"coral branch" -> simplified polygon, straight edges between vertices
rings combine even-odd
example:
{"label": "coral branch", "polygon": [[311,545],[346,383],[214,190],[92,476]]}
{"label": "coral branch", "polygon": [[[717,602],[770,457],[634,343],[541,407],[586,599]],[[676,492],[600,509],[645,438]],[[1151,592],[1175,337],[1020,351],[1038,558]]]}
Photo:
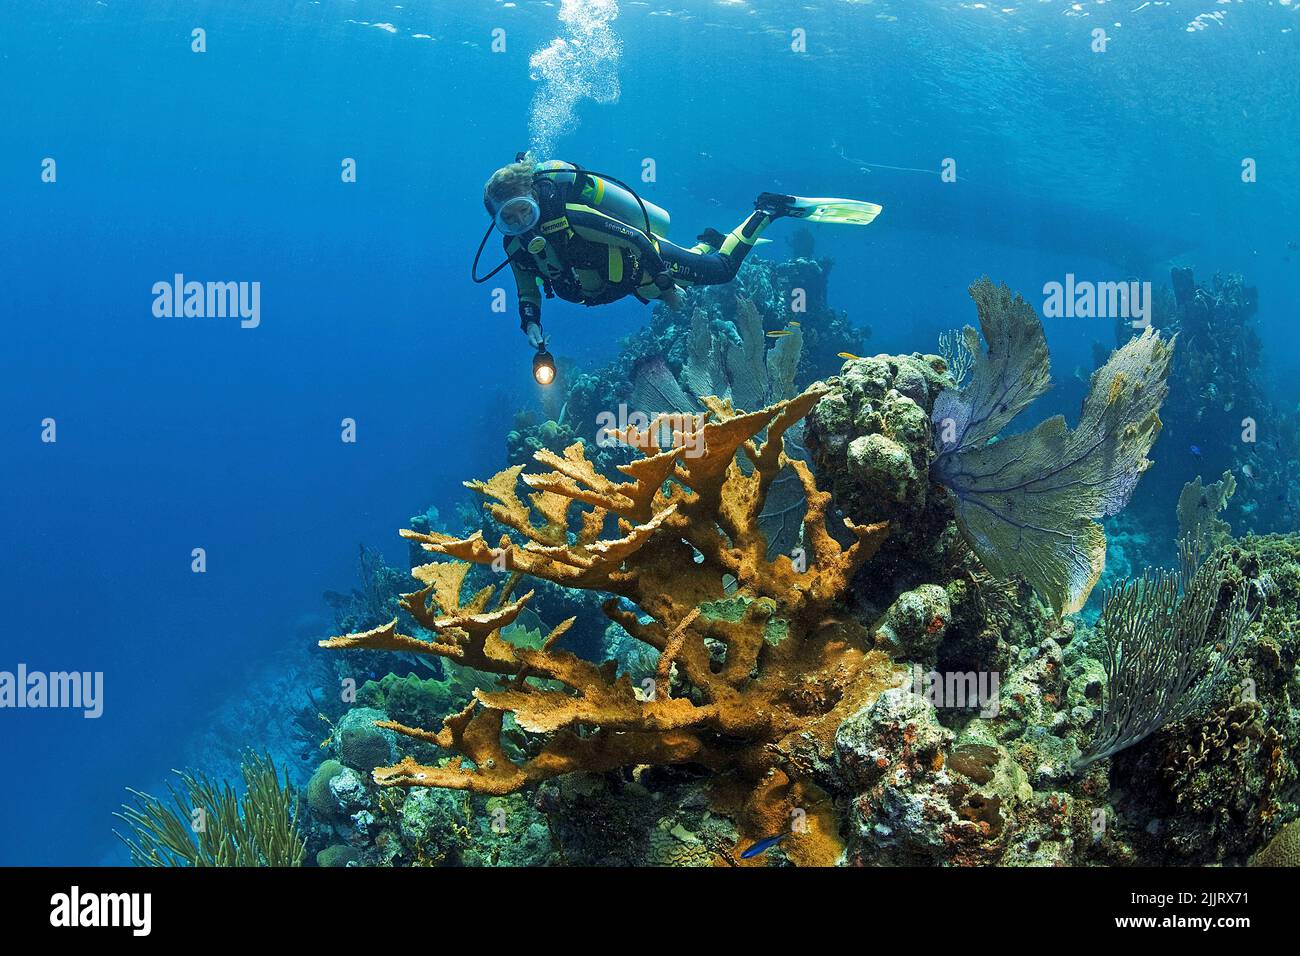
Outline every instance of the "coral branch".
{"label": "coral branch", "polygon": [[[423,766],[410,759],[375,771],[375,781],[386,786],[442,787],[499,795],[572,770],[603,771],[631,765],[692,763],[733,774],[733,780],[753,789],[743,814],[748,821],[776,818],[812,786],[799,781],[803,769],[829,757],[831,727],[846,706],[873,699],[888,682],[889,660],[832,617],[832,608],[888,534],[888,524],[846,525],[857,540],[845,549],[825,528],[829,495],[819,490],[807,464],[784,455],[784,436],[825,393],[816,389],[745,415],[713,396],[700,399],[709,415],[689,421],[669,450],[632,428],[616,435],[644,456],[619,470],[630,480],[615,482],[596,472],[580,444],[534,456],[549,472],[527,475],[518,466],[468,486],[485,495],[490,513],[525,539],[490,547],[479,532],[466,538],[402,531],[429,552],[458,560],[414,569],[424,588],[404,597],[404,604],[433,640],[398,634],[395,624],[323,642],[323,647],[388,649],[443,656],[502,676],[499,688],[474,690],[475,699],[435,731],[388,722],[381,726],[457,755],[443,766]],[[498,636],[534,595],[508,600],[489,610],[494,590],[487,587],[461,603],[468,564],[488,565],[563,585],[614,594],[640,608],[637,615],[622,601],[606,601],[605,614],[659,654],[655,692],[640,697],[612,661],[597,665],[557,646],[563,624],[538,648],[516,647]],[[768,543],[758,524],[774,479],[786,466],[792,469],[809,503],[802,523],[804,555],[767,557]],[[506,713],[530,739],[522,749],[501,737]],[[617,538],[604,536],[609,515],[618,517]],[[759,787],[776,772],[791,785]],[[516,491],[521,483],[532,491],[527,504]]]}

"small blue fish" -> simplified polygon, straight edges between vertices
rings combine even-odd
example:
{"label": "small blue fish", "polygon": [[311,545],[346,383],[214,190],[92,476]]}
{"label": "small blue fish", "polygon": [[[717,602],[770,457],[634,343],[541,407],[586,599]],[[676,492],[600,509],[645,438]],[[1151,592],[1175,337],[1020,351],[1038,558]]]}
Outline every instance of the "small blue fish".
{"label": "small blue fish", "polygon": [[1198,445],[1190,445],[1189,450],[1192,455],[1199,458],[1202,454],[1201,450]]}
{"label": "small blue fish", "polygon": [[762,840],[755,843],[741,853],[741,859],[749,859],[760,855],[776,845],[786,837],[790,835],[791,831],[787,831],[780,834]]}

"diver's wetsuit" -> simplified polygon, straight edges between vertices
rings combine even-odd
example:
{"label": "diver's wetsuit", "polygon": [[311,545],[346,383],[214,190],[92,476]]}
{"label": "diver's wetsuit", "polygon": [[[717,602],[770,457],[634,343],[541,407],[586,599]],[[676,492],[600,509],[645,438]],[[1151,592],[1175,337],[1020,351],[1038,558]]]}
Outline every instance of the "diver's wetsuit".
{"label": "diver's wetsuit", "polygon": [[758,209],[722,240],[718,249],[704,241],[688,249],[635,228],[580,201],[583,178],[580,173],[576,182],[568,185],[548,179],[539,179],[536,188],[541,213],[537,225],[524,234],[505,238],[504,245],[516,281],[521,327],[540,322],[541,293],[590,306],[610,303],[631,293],[644,302],[662,295],[654,277],[665,273],[677,283],[697,285],[721,284],[731,280],[763,230],[774,219],[774,212]]}

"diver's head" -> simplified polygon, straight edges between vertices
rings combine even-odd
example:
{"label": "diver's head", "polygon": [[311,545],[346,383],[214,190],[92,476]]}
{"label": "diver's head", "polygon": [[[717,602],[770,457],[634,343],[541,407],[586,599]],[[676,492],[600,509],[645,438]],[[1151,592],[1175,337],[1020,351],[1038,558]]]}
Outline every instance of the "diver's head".
{"label": "diver's head", "polygon": [[529,160],[516,162],[497,170],[485,184],[484,193],[484,203],[496,226],[504,235],[511,236],[519,235],[534,227],[540,217],[540,209],[533,187],[535,163]]}

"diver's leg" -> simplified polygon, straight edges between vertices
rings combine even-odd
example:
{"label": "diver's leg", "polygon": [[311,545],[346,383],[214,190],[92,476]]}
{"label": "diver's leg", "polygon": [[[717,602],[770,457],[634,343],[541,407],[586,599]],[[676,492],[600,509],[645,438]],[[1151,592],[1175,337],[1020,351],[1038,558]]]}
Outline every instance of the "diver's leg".
{"label": "diver's leg", "polygon": [[658,243],[660,256],[672,278],[681,285],[713,285],[728,282],[734,277],[735,271],[717,251],[706,252],[683,248],[661,238]]}
{"label": "diver's leg", "polygon": [[701,235],[701,244],[711,248],[717,240],[716,251],[702,251],[699,244],[691,249],[686,249],[664,240],[660,240],[660,255],[676,281],[697,285],[722,284],[731,281],[763,231],[776,216],[767,209],[757,209],[746,220],[724,237],[711,230]]}

